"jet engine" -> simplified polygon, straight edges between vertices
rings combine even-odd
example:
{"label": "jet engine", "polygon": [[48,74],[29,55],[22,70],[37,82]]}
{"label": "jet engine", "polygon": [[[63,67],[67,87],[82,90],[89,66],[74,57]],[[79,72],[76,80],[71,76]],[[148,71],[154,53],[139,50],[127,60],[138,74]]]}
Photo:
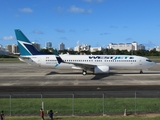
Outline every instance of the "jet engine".
{"label": "jet engine", "polygon": [[94,67],[94,74],[98,74],[109,73],[110,69],[109,71],[109,66],[98,66]]}

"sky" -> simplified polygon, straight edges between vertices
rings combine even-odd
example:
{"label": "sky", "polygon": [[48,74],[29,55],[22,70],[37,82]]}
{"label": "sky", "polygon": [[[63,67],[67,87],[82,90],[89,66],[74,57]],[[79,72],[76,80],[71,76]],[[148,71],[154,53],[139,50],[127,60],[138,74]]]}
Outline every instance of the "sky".
{"label": "sky", "polygon": [[88,44],[92,47],[107,47],[111,43],[131,43],[135,41],[139,44],[143,44],[148,48],[152,48],[156,46],[160,46],[160,0],[0,0],[0,44],[4,47],[8,44],[17,44],[17,43],[14,31],[16,29],[21,29],[21,30],[31,42],[35,42],[41,44],[42,49],[44,47],[46,42],[52,42],[52,46],[58,49],[61,42],[64,43],[66,48],[73,48],[78,45],[84,44]]}

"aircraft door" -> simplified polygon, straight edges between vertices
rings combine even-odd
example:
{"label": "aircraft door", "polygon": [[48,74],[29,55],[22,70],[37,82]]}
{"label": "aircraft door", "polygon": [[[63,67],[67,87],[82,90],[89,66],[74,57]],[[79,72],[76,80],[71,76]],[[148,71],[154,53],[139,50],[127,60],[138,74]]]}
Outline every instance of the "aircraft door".
{"label": "aircraft door", "polygon": [[41,65],[41,59],[39,58],[37,58],[37,63],[40,67]]}
{"label": "aircraft door", "polygon": [[142,61],[140,59],[139,61],[139,65],[142,65]]}

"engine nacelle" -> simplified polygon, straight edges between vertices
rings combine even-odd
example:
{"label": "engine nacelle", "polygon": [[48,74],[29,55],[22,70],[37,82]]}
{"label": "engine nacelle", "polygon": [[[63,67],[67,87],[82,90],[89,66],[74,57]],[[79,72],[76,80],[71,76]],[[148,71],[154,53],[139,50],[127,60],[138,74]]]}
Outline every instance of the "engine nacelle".
{"label": "engine nacelle", "polygon": [[109,71],[109,66],[97,66],[95,67],[94,68],[94,74],[100,74],[105,73],[109,73],[110,69]]}

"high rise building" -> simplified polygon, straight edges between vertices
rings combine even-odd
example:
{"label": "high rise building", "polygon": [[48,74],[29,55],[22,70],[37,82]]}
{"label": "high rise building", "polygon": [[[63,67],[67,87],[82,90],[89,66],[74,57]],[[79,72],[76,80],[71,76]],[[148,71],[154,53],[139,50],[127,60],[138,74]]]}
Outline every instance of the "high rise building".
{"label": "high rise building", "polygon": [[50,42],[46,42],[46,48],[52,48],[52,43]]}
{"label": "high rise building", "polygon": [[64,43],[60,43],[59,48],[59,50],[64,50],[65,48],[65,44]]}
{"label": "high rise building", "polygon": [[40,44],[33,42],[32,43],[32,44],[39,52],[41,48],[40,49]]}
{"label": "high rise building", "polygon": [[3,47],[0,43],[0,55],[10,54],[9,53],[9,51],[4,48]]}
{"label": "high rise building", "polygon": [[11,54],[12,52],[12,45],[6,45],[5,49],[6,48]]}
{"label": "high rise building", "polygon": [[19,53],[19,49],[17,45],[15,44],[13,44],[12,47],[12,53],[14,54],[18,54]]}
{"label": "high rise building", "polygon": [[89,51],[91,47],[90,45],[86,44],[82,45],[79,45],[74,48],[74,51],[79,51],[77,52],[84,51]]}
{"label": "high rise building", "polygon": [[145,46],[143,44],[139,44],[141,45],[138,45],[138,50],[145,50]]}
{"label": "high rise building", "polygon": [[0,49],[3,48],[3,47],[0,43]]}

